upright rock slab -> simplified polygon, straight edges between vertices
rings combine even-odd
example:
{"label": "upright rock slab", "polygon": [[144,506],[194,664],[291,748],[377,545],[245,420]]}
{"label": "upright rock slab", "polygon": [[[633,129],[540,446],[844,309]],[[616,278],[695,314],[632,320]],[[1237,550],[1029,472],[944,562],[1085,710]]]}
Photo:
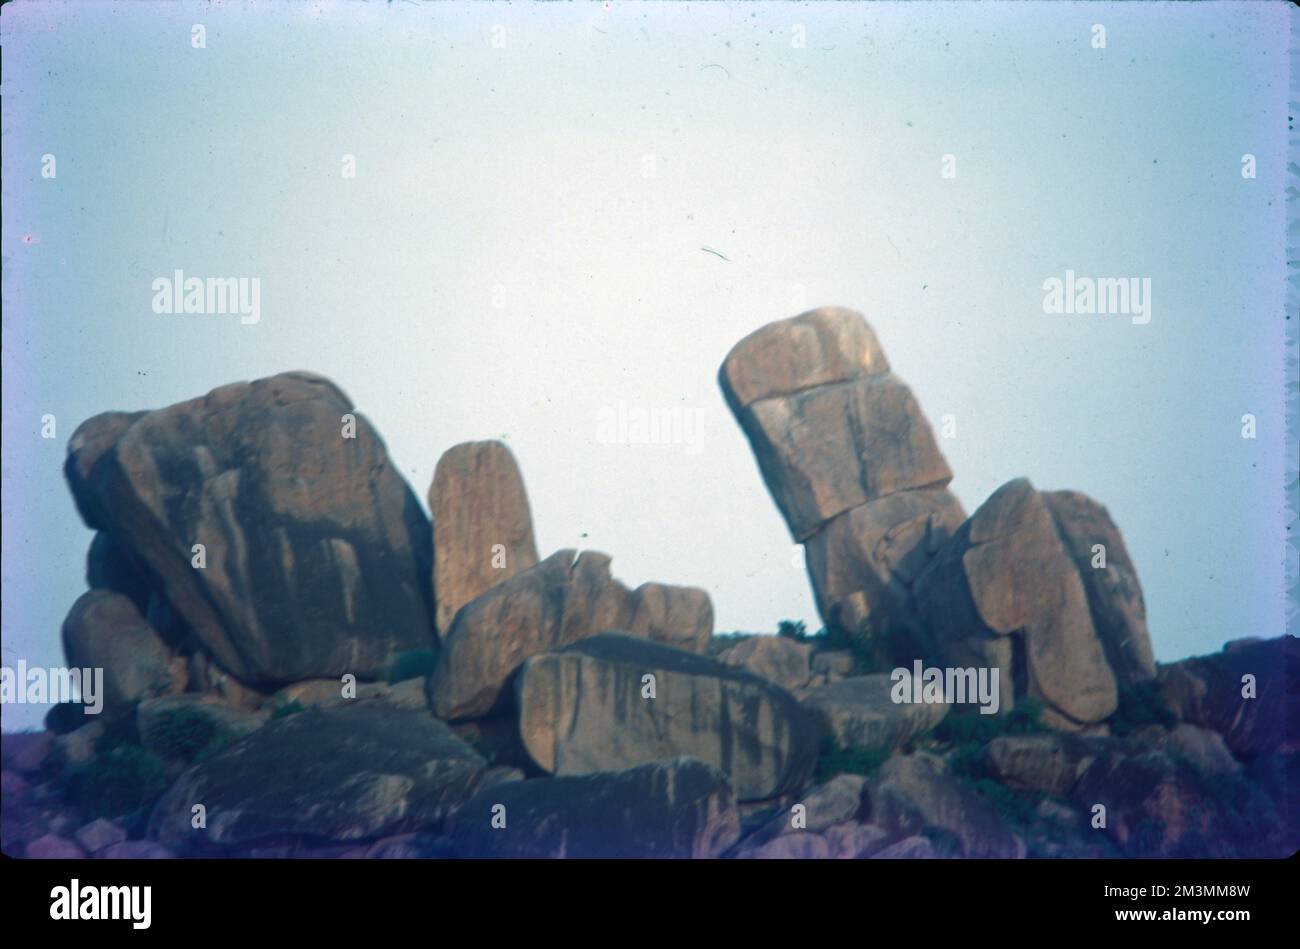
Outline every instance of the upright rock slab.
{"label": "upright rock slab", "polygon": [[687,758],[677,758],[616,772],[511,782],[485,789],[456,811],[447,824],[454,856],[477,858],[709,858],[718,856],[739,840],[740,821],[726,776],[708,764]]}
{"label": "upright rock slab", "polygon": [[1052,516],[1083,583],[1094,623],[1110,666],[1120,684],[1151,680],[1157,673],[1147,626],[1144,599],[1137,573],[1119,531],[1105,507],[1082,493],[1071,491],[1042,492],[1042,498]]}
{"label": "upright rock slab", "polygon": [[434,525],[434,566],[433,587],[436,599],[436,625],[439,637],[445,638],[459,609],[492,587],[539,563],[529,505],[520,471],[511,450],[499,440],[461,443],[446,451],[439,460],[427,498]]}
{"label": "upright rock slab", "polygon": [[704,649],[712,632],[712,608],[704,591],[647,584],[634,593],[610,575],[610,556],[597,552],[566,549],[494,587],[462,608],[445,640],[432,680],[431,691],[434,712],[445,721],[481,717],[499,709],[508,679],[528,657],[566,646],[605,630],[620,630],[669,644],[695,644]]}
{"label": "upright rock slab", "polygon": [[696,758],[725,771],[739,801],[763,799],[799,790],[808,780],[815,765],[820,734],[812,719],[789,694],[751,673],[702,656],[624,635],[600,634],[559,651],[530,658],[522,668],[516,685],[520,735],[530,756],[545,772],[566,775],[615,770],[681,755]]}
{"label": "upright rock slab", "polygon": [[[427,647],[431,639],[431,531],[414,495],[389,460],[380,436],[338,388],[322,377],[294,371],[254,382],[223,386],[198,399],[140,414],[110,413],[86,421],[71,438],[65,471],[79,509],[90,525],[107,532],[149,569],[164,595],[219,665],[247,685],[270,686],[303,679],[352,673],[363,679],[380,677],[395,654]],[[204,566],[194,566],[196,543],[204,546]]]}

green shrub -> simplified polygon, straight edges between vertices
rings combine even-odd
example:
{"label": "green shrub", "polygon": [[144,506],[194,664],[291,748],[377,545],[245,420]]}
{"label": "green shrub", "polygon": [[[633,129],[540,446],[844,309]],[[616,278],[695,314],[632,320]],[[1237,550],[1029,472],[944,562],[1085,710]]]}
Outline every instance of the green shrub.
{"label": "green shrub", "polygon": [[838,774],[870,775],[876,772],[890,756],[892,751],[886,748],[866,750],[858,749],[846,749],[840,746],[831,738],[827,737],[822,742],[816,768],[816,783],[823,783]]}
{"label": "green shrub", "polygon": [[934,731],[934,737],[938,740],[959,747],[970,745],[982,746],[1001,735],[1027,734],[1043,731],[1044,727],[1039,720],[1042,710],[1042,703],[1030,697],[1018,700],[1012,711],[1006,714],[986,715],[976,712],[948,714]]}
{"label": "green shrub", "polygon": [[151,730],[149,743],[163,759],[191,763],[214,752],[215,748],[229,743],[230,738],[212,716],[198,709],[187,707],[180,707],[160,714]]}
{"label": "green shrub", "polygon": [[778,629],[777,631],[779,636],[801,642],[809,638],[806,631],[806,624],[802,621],[797,621],[781,620],[778,624]]}
{"label": "green shrub", "polygon": [[60,786],[66,799],[87,817],[117,817],[151,805],[168,787],[162,762],[154,755],[136,745],[120,745],[105,754],[69,768],[60,776]]}
{"label": "green shrub", "polygon": [[1160,725],[1166,728],[1173,728],[1178,722],[1177,716],[1168,707],[1154,680],[1126,685],[1120,687],[1116,711],[1109,720],[1111,734],[1120,737],[1127,736],[1149,725]]}
{"label": "green shrub", "polygon": [[300,712],[305,711],[305,707],[296,699],[294,699],[274,709],[270,717],[271,720],[283,718]]}
{"label": "green shrub", "polygon": [[437,655],[432,649],[424,649],[401,653],[393,660],[388,671],[387,680],[390,685],[410,679],[425,677],[432,675],[437,662]]}

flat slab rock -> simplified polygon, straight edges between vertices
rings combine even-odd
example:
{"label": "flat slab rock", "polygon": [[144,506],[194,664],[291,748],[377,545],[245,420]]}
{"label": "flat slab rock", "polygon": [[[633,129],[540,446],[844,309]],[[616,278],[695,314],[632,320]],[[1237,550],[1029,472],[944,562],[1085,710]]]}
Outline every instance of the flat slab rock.
{"label": "flat slab rock", "polygon": [[915,737],[935,728],[948,713],[950,706],[945,703],[897,703],[892,700],[893,682],[889,673],[846,678],[808,692],[802,696],[803,704],[819,717],[840,747],[863,750],[882,750],[899,748]]}
{"label": "flat slab rock", "polygon": [[[311,709],[280,718],[185,772],[156,805],[149,820],[149,836],[169,846],[199,851],[249,846],[261,841],[285,838],[349,841],[392,835],[435,825],[476,790],[487,763],[469,746],[428,713],[373,701],[340,708]],[[206,808],[206,828],[191,827],[192,807],[200,803]]]}
{"label": "flat slab rock", "polygon": [[701,761],[682,757],[612,772],[501,783],[478,793],[448,820],[447,831],[452,854],[459,857],[572,858],[707,858],[719,856],[739,839],[741,825],[726,775]]}
{"label": "flat slab rock", "polygon": [[[785,691],[751,673],[702,656],[628,636],[606,633],[582,641],[565,649],[532,658],[523,665],[516,687],[520,734],[530,756],[546,772],[564,775],[613,770],[684,754],[725,771],[739,800],[756,800],[796,791],[806,783],[815,765],[820,733],[810,715]],[[646,676],[654,676],[654,697],[648,697]]]}

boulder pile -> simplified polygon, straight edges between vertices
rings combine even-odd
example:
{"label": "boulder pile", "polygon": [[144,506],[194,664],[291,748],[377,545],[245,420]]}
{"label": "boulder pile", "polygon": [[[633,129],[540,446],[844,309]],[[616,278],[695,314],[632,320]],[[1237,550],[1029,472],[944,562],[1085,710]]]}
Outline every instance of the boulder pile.
{"label": "boulder pile", "polygon": [[[101,713],[74,702],[52,707],[43,732],[3,735],[1,843],[9,856],[165,858],[169,856],[855,858],[1282,855],[1298,846],[1294,809],[1296,640],[1232,642],[1222,654],[1161,666],[1154,663],[1137,572],[1105,507],[1077,492],[1039,492],[1024,478],[1009,481],[967,518],[930,425],[861,314],[829,307],[763,327],[737,344],[722,364],[720,384],[806,564],[825,629],[820,635],[716,635],[710,594],[696,587],[620,582],[603,552],[563,549],[540,558],[522,473],[510,449],[495,440],[454,445],[438,460],[425,513],[370,422],[330,380],[300,371],[228,386],[161,410],[105,413],[83,423],[70,440],[64,475],[92,537],[85,567],[89,590],[72,604],[61,633],[69,666],[103,672]],[[946,694],[930,697],[930,666],[997,675],[1001,700],[983,713]]]}

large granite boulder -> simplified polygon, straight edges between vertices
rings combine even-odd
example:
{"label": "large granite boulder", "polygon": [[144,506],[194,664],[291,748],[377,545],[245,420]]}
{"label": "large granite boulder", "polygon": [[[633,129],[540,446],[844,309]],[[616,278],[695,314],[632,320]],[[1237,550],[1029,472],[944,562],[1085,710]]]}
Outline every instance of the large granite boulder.
{"label": "large granite boulder", "polygon": [[[430,529],[415,497],[390,461],[378,433],[334,384],[319,376],[293,371],[253,382],[225,385],[200,398],[143,414],[108,413],[88,420],[72,435],[65,472],[80,511],[91,526],[107,532],[145,566],[167,599],[218,664],[241,681],[262,687],[313,677],[352,673],[361,678],[379,678],[395,654],[428,647],[431,640]],[[205,565],[195,566],[195,544],[204,545]]]}
{"label": "large granite boulder", "polygon": [[615,770],[684,754],[724,770],[739,801],[762,799],[796,791],[807,783],[816,762],[820,734],[814,721],[787,692],[752,674],[700,655],[612,632],[588,638],[562,650],[533,657],[524,663],[516,685],[520,735],[530,756],[545,772],[563,775]]}
{"label": "large granite boulder", "polygon": [[177,682],[172,654],[157,632],[142,615],[129,597],[104,589],[96,589],[85,593],[75,601],[62,627],[63,647],[70,668],[103,670],[103,711],[111,717],[129,715],[140,701],[177,690],[184,682]]}
{"label": "large granite boulder", "polygon": [[687,758],[674,758],[621,771],[503,783],[481,791],[454,813],[447,826],[453,854],[460,857],[585,858],[708,858],[718,856],[737,841],[740,831],[739,816],[725,775],[705,763]]}
{"label": "large granite boulder", "polygon": [[[455,806],[470,798],[486,770],[486,761],[427,712],[398,708],[379,702],[360,702],[345,707],[307,710],[278,718],[186,771],[156,805],[149,819],[149,836],[169,846],[201,851],[251,847],[263,842],[287,840],[353,841],[436,827]],[[202,804],[206,812],[206,827],[192,827],[193,806]]]}
{"label": "large granite boulder", "polygon": [[1080,492],[1055,490],[1041,495],[1075,564],[1085,589],[1093,621],[1109,665],[1120,685],[1154,679],[1156,668],[1146,622],[1145,604],[1137,573],[1118,529],[1104,506]]}
{"label": "large granite boulder", "polygon": [[999,488],[955,534],[917,580],[917,601],[931,638],[929,646],[943,666],[998,668],[1004,709],[1012,709],[1015,699],[1027,694],[1043,700],[1051,724],[1070,730],[1104,721],[1115,710],[1118,697],[1117,684],[1096,629],[1078,567],[1062,543],[1055,521],[1042,497],[1026,479],[1016,479]]}
{"label": "large granite boulder", "polygon": [[[501,710],[508,680],[528,657],[563,647],[605,630],[622,630],[669,644],[698,643],[703,649],[711,635],[712,609],[703,591],[647,585],[634,593],[610,575],[610,557],[599,552],[557,551],[541,563],[497,585],[462,608],[445,640],[430,686],[434,712],[445,721],[479,717]],[[699,635],[707,619],[708,635]]]}
{"label": "large granite boulder", "polygon": [[529,505],[520,471],[511,450],[499,440],[459,443],[440,457],[427,498],[434,525],[434,570],[433,587],[436,598],[436,626],[440,638],[448,634],[458,609],[497,584],[539,563]]}

